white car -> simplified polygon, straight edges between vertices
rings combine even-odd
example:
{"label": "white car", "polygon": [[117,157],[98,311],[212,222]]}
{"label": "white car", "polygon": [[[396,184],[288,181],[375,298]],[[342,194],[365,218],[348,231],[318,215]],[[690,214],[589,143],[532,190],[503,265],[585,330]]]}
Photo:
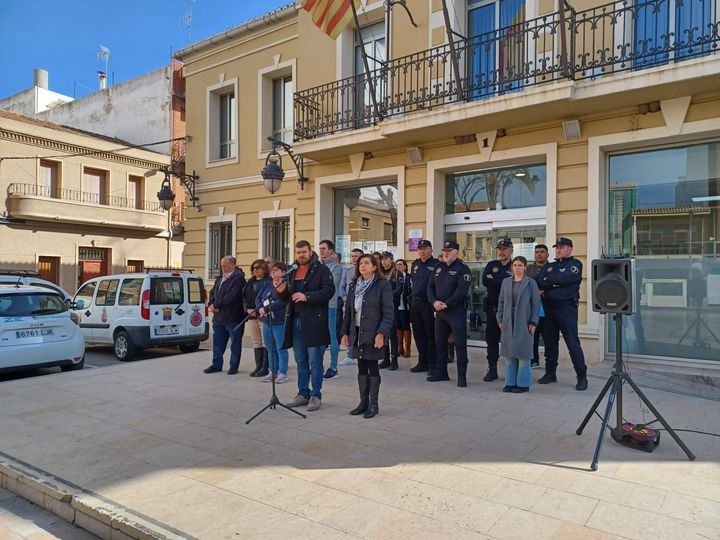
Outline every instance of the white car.
{"label": "white car", "polygon": [[132,360],[137,350],[155,347],[178,346],[182,352],[194,352],[209,335],[207,296],[202,278],[183,270],[156,270],[148,269],[147,273],[134,273],[105,276],[91,279],[83,284],[76,293],[71,305],[74,312],[79,317],[79,325],[87,344],[112,344],[116,358],[122,361]]}
{"label": "white car", "polygon": [[40,287],[54,291],[60,294],[66,302],[70,302],[73,296],[56,284],[41,278],[38,272],[34,271],[20,270],[10,270],[0,269],[0,284],[19,284]]}
{"label": "white car", "polygon": [[85,348],[84,338],[78,326],[79,318],[70,311],[66,302],[58,293],[42,287],[19,285],[1,285],[0,286],[0,371],[12,370],[22,368],[59,367],[64,371],[83,369]]}

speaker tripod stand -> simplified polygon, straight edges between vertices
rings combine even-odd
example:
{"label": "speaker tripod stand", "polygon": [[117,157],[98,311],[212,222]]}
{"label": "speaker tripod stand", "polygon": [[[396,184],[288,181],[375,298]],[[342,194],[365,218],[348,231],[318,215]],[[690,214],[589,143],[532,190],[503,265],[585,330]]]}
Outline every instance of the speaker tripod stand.
{"label": "speaker tripod stand", "polygon": [[622,360],[622,314],[614,314],[616,330],[616,357],[613,371],[606,383],[575,433],[580,436],[607,393],[608,398],[591,466],[592,471],[598,470],[598,464],[605,437],[605,431],[608,426],[613,406],[616,400],[616,426],[610,429],[614,440],[621,442],[625,434],[623,428],[623,413],[622,389],[624,383],[628,383],[641,400],[650,410],[665,429],[679,445],[690,460],[695,460],[695,456],[683,442],[631,378],[624,368]]}
{"label": "speaker tripod stand", "polygon": [[[683,335],[677,343],[678,346],[687,338],[692,330],[694,330],[694,335],[693,346],[697,347],[710,348],[710,344],[706,342],[712,337],[720,346],[720,340],[703,319],[701,315],[701,309],[702,299],[696,299],[692,299],[695,304],[695,312],[693,320]],[[701,340],[701,325],[709,333],[709,337]]]}

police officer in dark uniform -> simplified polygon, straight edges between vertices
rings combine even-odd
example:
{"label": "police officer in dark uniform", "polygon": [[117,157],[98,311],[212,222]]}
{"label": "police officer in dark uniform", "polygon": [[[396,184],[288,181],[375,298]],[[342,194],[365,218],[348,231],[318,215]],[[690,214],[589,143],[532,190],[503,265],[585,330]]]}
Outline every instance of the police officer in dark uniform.
{"label": "police officer in dark uniform", "polygon": [[468,360],[467,353],[467,324],[466,307],[467,297],[471,281],[471,272],[468,266],[458,259],[459,244],[452,241],[446,241],[443,246],[443,262],[438,265],[428,284],[428,299],[435,312],[435,335],[437,355],[437,363],[435,368],[426,379],[431,382],[450,380],[447,370],[449,337],[453,335],[457,360],[457,387],[467,387],[466,376]]}
{"label": "police officer in dark uniform", "polygon": [[585,391],[588,386],[586,365],[578,334],[578,307],[580,296],[579,290],[582,279],[582,263],[572,256],[573,242],[570,238],[560,237],[553,246],[556,250],[556,260],[541,268],[536,279],[542,295],[542,301],[545,313],[545,326],[543,335],[546,351],[546,372],[538,381],[539,385],[557,382],[556,372],[559,352],[559,336],[561,332],[567,346],[577,377],[576,390]]}
{"label": "police officer in dark uniform", "polygon": [[483,379],[487,382],[498,379],[497,364],[499,359],[500,329],[496,319],[496,315],[502,281],[512,275],[512,264],[513,244],[510,239],[501,239],[497,245],[498,259],[489,262],[483,271],[482,282],[487,290],[485,299],[486,325],[486,334],[488,369]]}
{"label": "police officer in dark uniform", "polygon": [[434,312],[427,295],[428,283],[439,263],[438,259],[432,257],[432,243],[428,240],[421,240],[418,245],[419,258],[411,264],[412,293],[411,304],[411,320],[413,333],[418,351],[418,364],[409,370],[416,373],[434,369],[436,355],[434,329]]}

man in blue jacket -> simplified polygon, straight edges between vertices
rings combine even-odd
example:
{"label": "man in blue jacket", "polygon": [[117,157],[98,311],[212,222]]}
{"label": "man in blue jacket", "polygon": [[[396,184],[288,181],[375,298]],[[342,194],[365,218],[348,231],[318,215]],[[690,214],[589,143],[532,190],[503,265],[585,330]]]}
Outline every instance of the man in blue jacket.
{"label": "man in blue jacket", "polygon": [[216,278],[214,286],[210,292],[208,311],[213,313],[213,353],[212,364],[204,370],[204,373],[213,373],[222,371],[223,357],[229,340],[231,340],[231,354],[228,375],[233,375],[238,373],[244,329],[244,325],[237,326],[245,316],[245,311],[242,293],[246,283],[242,270],[238,268],[235,257],[225,255],[220,262],[222,274]]}

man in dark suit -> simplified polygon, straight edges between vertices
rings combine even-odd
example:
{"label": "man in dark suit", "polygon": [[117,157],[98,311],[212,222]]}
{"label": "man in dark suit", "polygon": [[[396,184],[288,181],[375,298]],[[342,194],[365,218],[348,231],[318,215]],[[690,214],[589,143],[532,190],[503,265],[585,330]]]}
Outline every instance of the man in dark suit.
{"label": "man in dark suit", "polygon": [[225,255],[220,262],[222,274],[216,278],[214,286],[210,292],[208,311],[213,313],[213,353],[212,364],[204,370],[204,373],[213,373],[222,371],[223,357],[229,340],[231,340],[231,351],[230,364],[227,374],[233,375],[238,373],[244,329],[244,325],[237,326],[245,316],[245,312],[242,293],[246,283],[242,270],[237,267],[235,257]]}

